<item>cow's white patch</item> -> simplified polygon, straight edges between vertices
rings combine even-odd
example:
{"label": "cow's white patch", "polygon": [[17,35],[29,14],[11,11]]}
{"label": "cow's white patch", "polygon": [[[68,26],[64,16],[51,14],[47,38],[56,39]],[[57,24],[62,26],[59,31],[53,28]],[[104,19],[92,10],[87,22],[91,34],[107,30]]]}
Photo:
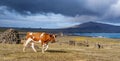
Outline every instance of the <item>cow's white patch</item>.
{"label": "cow's white patch", "polygon": [[25,46],[27,46],[30,41],[32,41],[31,37],[30,39],[29,37],[25,43]]}
{"label": "cow's white patch", "polygon": [[32,32],[28,35],[32,35],[33,33]]}
{"label": "cow's white patch", "polygon": [[56,38],[54,34],[53,36],[55,40],[56,42],[56,40],[55,37]]}
{"label": "cow's white patch", "polygon": [[55,35],[52,36],[55,38]]}
{"label": "cow's white patch", "polygon": [[40,37],[44,36],[44,34],[43,32],[40,36]]}
{"label": "cow's white patch", "polygon": [[41,40],[37,41],[41,43]]}

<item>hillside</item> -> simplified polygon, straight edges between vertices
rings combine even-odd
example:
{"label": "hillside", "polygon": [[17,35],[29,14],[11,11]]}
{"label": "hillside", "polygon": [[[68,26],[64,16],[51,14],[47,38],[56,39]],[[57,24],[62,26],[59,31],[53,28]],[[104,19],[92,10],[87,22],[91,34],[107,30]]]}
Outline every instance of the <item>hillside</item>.
{"label": "hillside", "polygon": [[120,32],[120,26],[118,26],[107,24],[100,23],[94,22],[89,22],[85,23],[78,25],[68,28],[69,29],[71,29],[75,32],[102,32],[105,33],[103,32],[107,33],[105,32],[109,33],[113,32],[111,33],[116,32],[114,33]]}
{"label": "hillside", "polygon": [[38,31],[47,32],[52,32],[57,33],[59,32],[70,33],[83,32],[87,33],[85,32],[96,33],[120,33],[120,26],[117,26],[108,24],[93,22],[85,22],[87,23],[83,23],[72,27],[61,29],[51,29],[37,28],[21,28],[7,27],[0,27],[0,30],[3,31],[7,29],[11,28],[15,29],[19,31],[36,31],[34,32]]}

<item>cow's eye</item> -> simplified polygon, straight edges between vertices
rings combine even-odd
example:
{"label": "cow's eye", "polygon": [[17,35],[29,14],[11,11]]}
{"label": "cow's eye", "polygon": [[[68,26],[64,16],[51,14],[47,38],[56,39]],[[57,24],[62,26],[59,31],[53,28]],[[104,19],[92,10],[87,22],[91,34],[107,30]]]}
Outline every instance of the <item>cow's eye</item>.
{"label": "cow's eye", "polygon": [[57,37],[57,35],[54,36]]}
{"label": "cow's eye", "polygon": [[52,35],[49,36],[52,37]]}

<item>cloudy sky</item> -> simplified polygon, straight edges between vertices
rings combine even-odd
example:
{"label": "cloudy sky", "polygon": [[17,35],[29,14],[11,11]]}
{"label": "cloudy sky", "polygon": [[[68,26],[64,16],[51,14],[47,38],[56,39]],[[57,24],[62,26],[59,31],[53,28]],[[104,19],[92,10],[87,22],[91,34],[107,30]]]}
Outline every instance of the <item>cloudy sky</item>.
{"label": "cloudy sky", "polygon": [[120,0],[0,0],[0,26],[3,27],[21,27],[38,28],[64,28],[69,27],[80,24],[82,23],[91,21],[96,22],[108,23],[114,25],[120,25]]}

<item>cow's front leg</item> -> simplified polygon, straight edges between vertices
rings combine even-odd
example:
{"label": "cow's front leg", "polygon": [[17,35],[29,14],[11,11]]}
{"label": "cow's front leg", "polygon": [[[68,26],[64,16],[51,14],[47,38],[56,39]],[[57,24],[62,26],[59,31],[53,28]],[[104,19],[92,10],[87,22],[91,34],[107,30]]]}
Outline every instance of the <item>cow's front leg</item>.
{"label": "cow's front leg", "polygon": [[42,53],[44,53],[45,45],[44,43],[42,46]]}
{"label": "cow's front leg", "polygon": [[42,47],[42,52],[43,54],[45,50],[46,51],[48,48],[48,44],[43,44]]}
{"label": "cow's front leg", "polygon": [[48,48],[48,44],[46,44],[45,47],[45,52]]}

